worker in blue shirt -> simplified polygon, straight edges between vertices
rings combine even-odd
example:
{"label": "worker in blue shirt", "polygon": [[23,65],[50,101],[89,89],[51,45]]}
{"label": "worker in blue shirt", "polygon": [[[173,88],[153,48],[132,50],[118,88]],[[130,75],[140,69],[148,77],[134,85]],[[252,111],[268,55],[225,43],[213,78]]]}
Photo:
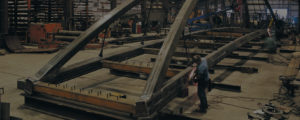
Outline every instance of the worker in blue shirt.
{"label": "worker in blue shirt", "polygon": [[197,67],[195,72],[194,81],[194,82],[198,83],[198,96],[200,100],[200,106],[199,104],[200,109],[199,112],[204,113],[205,113],[208,107],[206,95],[206,93],[205,91],[208,86],[209,82],[209,75],[207,62],[205,58],[202,58],[198,55],[194,56],[193,57],[193,62],[196,67]]}

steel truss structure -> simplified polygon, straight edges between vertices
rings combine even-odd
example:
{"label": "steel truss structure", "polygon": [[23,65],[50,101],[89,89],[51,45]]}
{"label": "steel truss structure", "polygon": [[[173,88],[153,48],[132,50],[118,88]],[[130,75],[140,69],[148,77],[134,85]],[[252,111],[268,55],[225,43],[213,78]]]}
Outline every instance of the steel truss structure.
{"label": "steel truss structure", "polygon": [[[238,48],[252,40],[259,38],[265,34],[265,30],[260,30],[252,31],[236,28],[221,28],[210,30],[199,31],[186,34],[182,37],[182,32],[189,16],[196,4],[198,0],[186,0],[172,25],[168,34],[165,38],[145,42],[145,44],[127,48],[117,52],[99,57],[99,56],[76,63],[63,68],[63,65],[68,61],[92,39],[100,32],[106,29],[113,21],[117,19],[123,14],[139,3],[139,0],[127,0],[113,10],[85,31],[68,46],[62,50],[54,57],[33,76],[26,79],[24,84],[25,98],[25,102],[42,101],[57,104],[76,109],[78,109],[119,119],[135,118],[144,119],[153,119],[157,116],[159,111],[187,87],[187,81],[186,77],[192,68],[188,67],[183,70],[177,71],[169,68],[172,57],[175,53],[176,45],[180,42],[180,38],[186,39],[190,37],[198,38],[201,34],[211,32],[225,32],[229,30],[233,32],[248,31],[245,35],[236,36],[234,40],[223,45],[211,53],[207,54],[206,58],[210,67],[215,66],[218,62]],[[149,74],[144,90],[141,95],[125,94],[107,90],[96,91],[88,91],[61,84],[72,79],[92,72],[102,68],[119,69],[124,71],[139,72]],[[127,58],[131,58],[145,53],[146,47],[159,46],[162,44],[157,56],[155,64],[151,67],[136,67],[119,63]],[[116,96],[113,98],[108,96]]]}

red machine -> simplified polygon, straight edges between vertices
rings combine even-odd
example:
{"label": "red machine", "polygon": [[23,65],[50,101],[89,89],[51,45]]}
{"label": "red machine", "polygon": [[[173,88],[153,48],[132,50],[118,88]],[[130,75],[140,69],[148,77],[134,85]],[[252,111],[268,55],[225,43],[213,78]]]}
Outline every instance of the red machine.
{"label": "red machine", "polygon": [[58,31],[63,29],[60,23],[49,23],[45,24],[39,23],[35,23],[37,24],[31,24],[28,31],[29,39],[28,43],[35,43],[39,45],[39,48],[57,48],[58,46],[57,42],[55,41],[53,35],[58,32]]}

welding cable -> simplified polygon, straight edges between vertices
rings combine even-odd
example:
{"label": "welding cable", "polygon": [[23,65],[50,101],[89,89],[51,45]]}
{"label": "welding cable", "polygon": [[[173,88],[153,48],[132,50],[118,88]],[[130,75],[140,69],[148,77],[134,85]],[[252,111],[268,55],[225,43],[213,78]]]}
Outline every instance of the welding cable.
{"label": "welding cable", "polygon": [[[257,110],[252,108],[236,105],[232,104],[223,102],[222,97],[219,96],[215,96],[217,97],[213,98],[212,102],[217,104],[221,104],[228,105],[234,107],[245,109],[250,110]],[[234,99],[234,97],[229,97],[232,98]]]}
{"label": "welding cable", "polygon": [[[289,96],[288,92],[284,92],[283,94],[282,89],[286,87],[284,85],[283,87],[283,83],[280,87],[279,91],[278,93],[274,93],[273,95],[273,99],[270,99],[269,102],[273,102],[273,101],[277,102],[281,105],[290,107],[291,108],[293,109],[289,112],[295,115],[300,116],[300,105],[299,107],[296,103],[295,105],[295,102],[292,97]],[[286,91],[288,90],[286,89],[285,89]]]}

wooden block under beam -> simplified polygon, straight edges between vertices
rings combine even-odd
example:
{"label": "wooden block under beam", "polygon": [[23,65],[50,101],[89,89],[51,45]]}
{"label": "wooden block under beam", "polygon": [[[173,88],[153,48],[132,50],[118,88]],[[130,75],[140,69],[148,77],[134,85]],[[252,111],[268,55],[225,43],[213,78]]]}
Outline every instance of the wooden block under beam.
{"label": "wooden block under beam", "polygon": [[[133,65],[122,63],[111,61],[104,60],[103,62],[103,66],[104,68],[115,69],[121,71],[123,71],[135,73],[141,74],[139,73],[150,74],[152,69],[152,65],[150,66],[143,66]],[[172,77],[176,75],[176,74],[180,72],[180,69],[169,69],[166,76],[168,77]]]}

